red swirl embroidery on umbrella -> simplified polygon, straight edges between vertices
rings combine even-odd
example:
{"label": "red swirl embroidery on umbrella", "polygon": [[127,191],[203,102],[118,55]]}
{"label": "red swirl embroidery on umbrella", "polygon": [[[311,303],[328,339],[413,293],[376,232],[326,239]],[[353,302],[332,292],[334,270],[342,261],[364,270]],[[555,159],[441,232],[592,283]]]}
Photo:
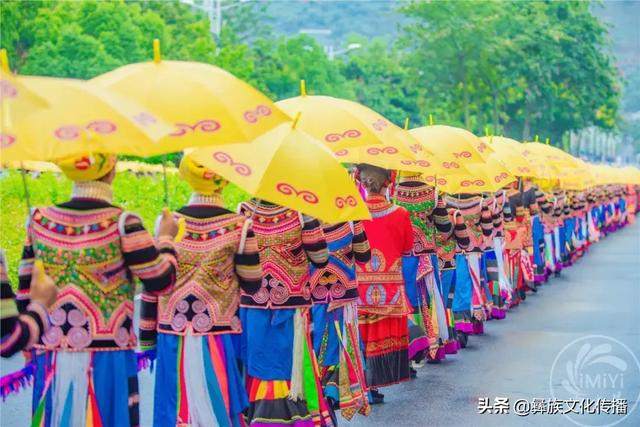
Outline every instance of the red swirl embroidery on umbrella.
{"label": "red swirl embroidery on umbrella", "polygon": [[460,167],[458,163],[456,162],[446,162],[446,161],[442,163],[442,165],[443,167],[449,169],[454,168],[452,169],[457,169]]}
{"label": "red swirl embroidery on umbrella", "polygon": [[526,157],[530,155],[528,154],[531,154],[531,152],[527,150],[523,150],[522,153],[522,155]]}
{"label": "red swirl embroidery on umbrella", "polygon": [[[445,185],[447,184],[447,180],[443,178],[438,178],[436,182],[437,185]],[[425,180],[426,180],[427,183],[431,183],[435,181],[435,180],[434,176],[426,176]]]}
{"label": "red swirl embroidery on umbrella", "polygon": [[235,172],[242,176],[249,176],[252,174],[252,170],[247,164],[239,162],[235,162],[231,156],[227,153],[222,151],[218,151],[213,154],[213,159],[223,164],[227,164],[233,168]]}
{"label": "red swirl embroidery on umbrella", "polygon": [[355,207],[357,206],[357,202],[356,198],[350,195],[346,197],[339,197],[341,196],[336,197],[335,202],[336,206],[340,209],[344,208],[346,206]]}
{"label": "red swirl embroidery on umbrella", "polygon": [[138,124],[145,127],[153,124],[157,123],[157,121],[156,117],[151,114],[151,113],[143,111],[133,116],[133,120]]}
{"label": "red swirl embroidery on umbrella", "polygon": [[372,124],[372,126],[375,130],[380,131],[381,131],[386,127],[388,126],[388,122],[382,119],[378,119],[377,121]]}
{"label": "red swirl embroidery on umbrella", "polygon": [[376,147],[371,147],[367,149],[367,153],[371,155],[390,154],[397,154],[398,150],[394,147],[384,147],[380,149]]}
{"label": "red swirl embroidery on umbrella", "polygon": [[314,193],[310,191],[306,190],[297,190],[291,185],[287,183],[278,183],[276,186],[276,190],[283,194],[288,196],[293,195],[300,198],[307,203],[312,204],[318,204],[319,200],[318,196]]}
{"label": "red swirl embroidery on umbrella", "polygon": [[245,112],[243,116],[245,120],[250,123],[256,123],[262,115],[263,118],[269,116],[272,114],[272,110],[268,106],[264,105],[258,105],[255,110],[249,110]]}
{"label": "red swirl embroidery on umbrella", "polygon": [[4,80],[0,80],[0,100],[4,99],[5,98],[14,98],[18,95],[18,91],[13,85],[8,82]]}
{"label": "red swirl embroidery on umbrella", "polygon": [[501,181],[507,179],[509,175],[504,172],[500,174],[495,176],[494,179],[494,180],[496,183],[500,183]]}
{"label": "red swirl embroidery on umbrella", "polygon": [[484,142],[480,142],[482,143],[478,144],[477,149],[480,153],[483,153],[488,147]]}
{"label": "red swirl embroidery on umbrella", "polygon": [[117,125],[111,121],[105,120],[97,120],[89,123],[84,127],[76,125],[67,125],[57,128],[54,132],[55,137],[60,140],[67,141],[78,139],[82,133],[83,128],[101,135],[107,135],[117,131]]}
{"label": "red swirl embroidery on umbrella", "polygon": [[0,148],[7,148],[15,144],[16,140],[16,139],[15,135],[3,133],[0,133]]}
{"label": "red swirl embroidery on umbrella", "polygon": [[431,163],[425,160],[401,160],[401,163],[405,165],[414,165],[422,167],[430,167],[431,165]]}
{"label": "red swirl embroidery on umbrella", "polygon": [[221,128],[221,124],[213,119],[205,119],[199,121],[192,125],[184,123],[176,123],[175,125],[177,129],[169,135],[175,137],[180,137],[190,132],[200,132],[211,133],[215,132]]}
{"label": "red swirl embroidery on umbrella", "polygon": [[517,167],[518,171],[525,173],[531,172],[529,171],[531,170],[527,167]]}
{"label": "red swirl embroidery on umbrella", "polygon": [[335,156],[345,156],[350,152],[346,149],[340,149],[342,150],[338,150],[335,152],[334,153]]}
{"label": "red swirl embroidery on umbrella", "polygon": [[339,141],[343,139],[349,138],[353,139],[361,136],[361,132],[355,129],[350,129],[340,133],[330,133],[325,136],[325,141],[330,143],[334,143]]}
{"label": "red swirl embroidery on umbrella", "polygon": [[481,186],[485,184],[485,183],[483,180],[479,179],[475,180],[464,180],[461,182],[461,186],[464,187],[468,187],[473,185],[477,186]]}
{"label": "red swirl embroidery on umbrella", "polygon": [[453,154],[455,158],[468,158],[472,157],[472,153],[468,151],[463,151],[461,152],[456,153],[454,152]]}

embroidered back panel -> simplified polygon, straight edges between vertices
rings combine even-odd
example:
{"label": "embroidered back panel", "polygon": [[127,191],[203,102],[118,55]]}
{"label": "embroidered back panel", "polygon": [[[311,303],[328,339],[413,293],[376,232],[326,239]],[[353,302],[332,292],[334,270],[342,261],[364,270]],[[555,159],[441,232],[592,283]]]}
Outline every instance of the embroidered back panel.
{"label": "embroidered back panel", "polygon": [[180,243],[176,244],[179,262],[176,284],[171,294],[159,297],[159,328],[164,332],[185,335],[190,329],[194,335],[225,333],[241,333],[241,326],[236,314],[239,305],[240,295],[238,280],[235,270],[234,257],[239,247],[244,223],[248,220],[243,216],[230,213],[211,218],[194,218],[176,213],[176,218],[185,217],[186,234]]}
{"label": "embroidered back panel", "polygon": [[358,296],[354,257],[352,248],[353,234],[350,223],[344,223],[339,225],[327,225],[323,227],[330,255],[328,265],[323,268],[317,268],[311,264],[310,271],[311,296],[314,303],[328,303],[347,302],[356,300]]}
{"label": "embroidered back panel", "polygon": [[[435,195],[435,188],[425,184],[408,186],[408,182],[403,182],[398,185],[396,189],[397,193],[396,204],[404,208],[409,212],[414,234],[414,242],[413,255],[420,255],[435,252],[435,226],[431,220],[431,216],[435,207],[436,202]],[[412,181],[413,184],[418,181]]]}
{"label": "embroidered back panel", "polygon": [[457,209],[461,212],[463,220],[468,229],[470,241],[470,245],[467,251],[470,252],[481,252],[484,245],[484,238],[482,232],[480,221],[481,213],[481,205],[482,199],[478,196],[463,200],[459,200],[450,196],[446,196],[447,206],[452,208]]}
{"label": "embroidered back panel", "polygon": [[262,286],[260,290],[250,297],[256,305],[274,308],[280,306],[284,308],[301,307],[311,305],[309,278],[309,263],[302,244],[302,226],[300,217],[298,213],[290,209],[274,205],[265,205],[249,201],[241,204],[240,210],[242,214],[253,219],[253,228],[258,244],[263,273]]}
{"label": "embroidered back panel", "polygon": [[50,310],[51,327],[41,341],[47,349],[81,350],[114,349],[135,349],[136,341],[132,323],[134,287],[130,280],[122,256],[118,220],[122,211],[118,208],[105,208],[81,211],[52,207],[35,209],[32,215],[29,229],[36,258],[43,261],[46,272],[55,282],[59,289],[57,300]]}

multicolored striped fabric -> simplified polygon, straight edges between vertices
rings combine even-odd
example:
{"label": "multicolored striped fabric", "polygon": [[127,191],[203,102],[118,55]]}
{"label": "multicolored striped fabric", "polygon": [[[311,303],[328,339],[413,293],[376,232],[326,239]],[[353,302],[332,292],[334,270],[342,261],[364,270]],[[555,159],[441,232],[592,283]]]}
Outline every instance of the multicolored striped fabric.
{"label": "multicolored striped fabric", "polygon": [[1,334],[0,343],[0,357],[9,357],[22,350],[29,350],[40,338],[41,334],[46,332],[49,326],[46,308],[39,303],[31,302],[24,313],[19,314],[16,304],[15,295],[10,285],[7,274],[6,260],[3,251],[0,249],[0,284],[1,288],[0,313],[0,330]]}

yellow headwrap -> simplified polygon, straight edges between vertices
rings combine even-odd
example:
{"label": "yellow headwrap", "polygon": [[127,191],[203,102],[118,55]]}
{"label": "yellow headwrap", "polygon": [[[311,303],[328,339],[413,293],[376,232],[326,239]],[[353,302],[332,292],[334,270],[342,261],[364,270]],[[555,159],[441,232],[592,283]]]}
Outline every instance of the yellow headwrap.
{"label": "yellow headwrap", "polygon": [[179,171],[181,176],[192,188],[196,192],[205,195],[211,195],[219,192],[229,183],[226,180],[218,175],[213,171],[192,160],[188,155],[184,155],[180,164]]}
{"label": "yellow headwrap", "polygon": [[91,181],[100,179],[109,173],[114,167],[117,161],[117,156],[114,154],[97,154],[86,154],[68,157],[58,161],[56,163],[61,170],[67,177],[73,181]]}

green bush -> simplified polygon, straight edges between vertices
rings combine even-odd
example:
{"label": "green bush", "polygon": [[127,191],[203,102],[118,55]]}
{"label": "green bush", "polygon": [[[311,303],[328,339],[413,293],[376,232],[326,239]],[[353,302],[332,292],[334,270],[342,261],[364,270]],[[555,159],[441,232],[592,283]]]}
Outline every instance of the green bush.
{"label": "green bush", "polygon": [[[9,266],[9,276],[13,286],[17,286],[17,269],[25,237],[25,224],[28,211],[21,174],[17,171],[4,171],[0,178],[0,246],[5,250]],[[129,211],[139,214],[148,230],[152,231],[156,219],[164,206],[164,187],[162,175],[146,176],[137,176],[131,172],[120,172],[114,182],[114,203]],[[62,175],[47,172],[40,174],[27,175],[27,185],[32,206],[44,206],[63,202],[69,199],[71,191],[71,182]],[[173,210],[180,208],[187,202],[191,192],[189,186],[176,174],[167,175],[169,191],[169,207]],[[226,207],[233,211],[241,201],[248,199],[248,195],[234,185],[229,185],[223,192]]]}

